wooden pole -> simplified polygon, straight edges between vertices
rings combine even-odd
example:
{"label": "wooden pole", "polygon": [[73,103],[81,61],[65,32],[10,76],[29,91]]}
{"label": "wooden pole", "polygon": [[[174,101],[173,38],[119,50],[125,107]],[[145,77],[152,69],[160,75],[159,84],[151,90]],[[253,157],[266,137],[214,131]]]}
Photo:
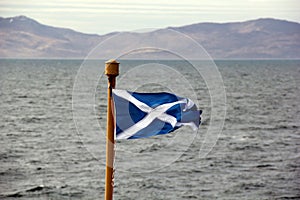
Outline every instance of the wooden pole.
{"label": "wooden pole", "polygon": [[112,200],[113,198],[113,190],[114,184],[113,180],[114,168],[114,152],[115,154],[114,145],[115,144],[114,135],[115,123],[113,113],[114,112],[113,107],[112,93],[112,89],[115,88],[116,82],[116,77],[118,76],[119,72],[119,63],[115,60],[110,60],[105,63],[105,73],[108,77],[108,83],[107,114],[107,122],[106,155],[106,175],[105,196],[105,200]]}

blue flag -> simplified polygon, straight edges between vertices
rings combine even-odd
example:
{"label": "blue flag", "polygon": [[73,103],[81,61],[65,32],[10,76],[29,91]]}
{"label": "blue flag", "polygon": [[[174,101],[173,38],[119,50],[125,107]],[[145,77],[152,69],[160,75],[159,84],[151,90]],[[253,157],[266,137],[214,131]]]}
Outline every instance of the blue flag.
{"label": "blue flag", "polygon": [[170,93],[143,93],[131,92],[124,90],[113,89],[113,98],[115,106],[116,126],[116,139],[131,139],[144,138],[156,135],[169,133],[184,125],[189,125],[195,130],[197,130],[200,124],[202,111],[197,109],[196,105],[190,99],[179,97]]}

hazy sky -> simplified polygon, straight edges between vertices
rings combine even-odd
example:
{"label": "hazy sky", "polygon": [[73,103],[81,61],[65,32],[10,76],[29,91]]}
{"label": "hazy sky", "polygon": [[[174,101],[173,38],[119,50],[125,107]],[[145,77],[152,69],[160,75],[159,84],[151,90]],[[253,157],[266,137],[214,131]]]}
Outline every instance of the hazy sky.
{"label": "hazy sky", "polygon": [[103,34],[114,31],[127,31],[148,28],[161,28],[169,26],[178,26],[201,22],[222,22],[241,21],[265,17],[269,17],[283,19],[300,22],[300,0],[187,0],[183,1],[175,0],[101,0],[49,0],[45,1],[31,0],[0,0],[0,16],[9,17],[19,15],[25,15],[35,19],[42,23],[55,26],[71,28],[82,32]]}

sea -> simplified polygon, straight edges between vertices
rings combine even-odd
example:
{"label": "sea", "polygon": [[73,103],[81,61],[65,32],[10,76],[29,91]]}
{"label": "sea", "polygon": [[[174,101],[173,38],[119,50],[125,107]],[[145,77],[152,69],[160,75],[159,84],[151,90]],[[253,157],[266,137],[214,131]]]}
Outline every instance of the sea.
{"label": "sea", "polygon": [[[194,101],[199,109],[203,110],[201,127],[196,132],[186,125],[171,133],[144,139],[115,141],[114,199],[136,199],[141,200],[164,199],[231,199],[300,199],[300,60],[215,60],[210,71],[201,71],[201,67],[193,66],[189,63],[180,61],[161,61],[125,60],[120,62],[120,73],[117,79],[117,88],[143,92],[173,92]],[[105,185],[105,135],[107,104],[107,79],[104,73],[104,60],[92,60],[88,62],[82,60],[10,59],[0,59],[0,199],[36,200],[41,199],[104,199]],[[203,63],[198,66],[207,66]]]}

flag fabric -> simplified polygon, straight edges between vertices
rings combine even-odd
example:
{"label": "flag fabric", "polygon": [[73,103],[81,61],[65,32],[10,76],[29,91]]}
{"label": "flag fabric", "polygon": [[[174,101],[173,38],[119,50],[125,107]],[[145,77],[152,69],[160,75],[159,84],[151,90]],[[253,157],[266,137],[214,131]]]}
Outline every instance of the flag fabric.
{"label": "flag fabric", "polygon": [[190,99],[179,97],[174,94],[164,92],[162,93],[143,93],[131,92],[124,90],[113,89],[113,98],[115,107],[116,129],[115,128],[116,135],[116,139],[131,139],[144,138],[156,135],[169,133],[184,125],[192,126],[193,130],[197,130],[201,122],[201,116],[202,111],[197,109],[196,105]]}

